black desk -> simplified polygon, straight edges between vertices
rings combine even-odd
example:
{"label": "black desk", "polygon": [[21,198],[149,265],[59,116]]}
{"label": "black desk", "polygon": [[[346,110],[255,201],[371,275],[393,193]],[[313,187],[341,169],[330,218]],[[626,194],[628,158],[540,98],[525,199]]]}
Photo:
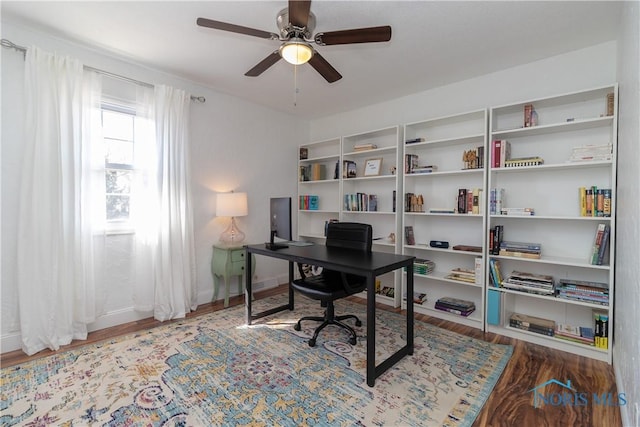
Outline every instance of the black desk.
{"label": "black desk", "polygon": [[[300,247],[291,246],[287,248],[278,250],[268,250],[263,244],[245,246],[247,260],[251,259],[251,254],[260,255],[281,259],[289,262],[289,284],[294,280],[294,262],[319,266],[333,270],[365,276],[367,280],[367,364],[366,372],[367,384],[373,388],[375,379],[406,355],[412,355],[414,343],[414,320],[412,299],[413,291],[413,268],[414,256],[398,255],[389,253],[377,252],[366,253],[340,248],[333,248],[322,245],[316,245]],[[376,307],[375,284],[375,277],[403,267],[407,267],[407,295],[409,295],[407,307],[407,316],[406,345],[376,366],[375,361],[375,311]],[[252,277],[248,273],[246,277],[245,298],[247,325],[254,320],[281,311],[294,309],[294,302],[293,289],[289,286],[289,299],[287,304],[269,309],[257,314],[252,314]],[[249,261],[247,261],[246,271],[250,271]]]}

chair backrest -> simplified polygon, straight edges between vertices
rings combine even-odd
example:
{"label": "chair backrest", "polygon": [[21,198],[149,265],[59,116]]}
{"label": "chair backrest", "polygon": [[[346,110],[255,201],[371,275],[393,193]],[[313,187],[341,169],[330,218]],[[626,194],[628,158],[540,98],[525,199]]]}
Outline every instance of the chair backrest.
{"label": "chair backrest", "polygon": [[328,224],[326,240],[326,246],[331,247],[339,247],[371,252],[372,244],[372,227],[368,224],[349,222],[334,222]]}

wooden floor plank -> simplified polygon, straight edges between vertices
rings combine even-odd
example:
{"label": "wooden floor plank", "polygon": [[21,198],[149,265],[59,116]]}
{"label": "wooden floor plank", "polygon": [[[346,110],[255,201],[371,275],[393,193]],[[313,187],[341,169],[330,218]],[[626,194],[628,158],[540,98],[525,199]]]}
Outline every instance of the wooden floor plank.
{"label": "wooden floor plank", "polygon": [[[599,404],[592,401],[593,392],[600,396],[608,392],[615,400],[617,392],[613,367],[607,363],[501,336],[417,313],[417,319],[454,332],[493,343],[508,344],[514,347],[513,355],[475,422],[473,427],[496,426],[599,426],[618,427],[622,426],[619,406]],[[532,389],[553,378],[564,383],[568,380],[578,393],[588,393],[589,400],[586,405],[578,399],[578,405],[544,405],[539,408],[534,407]],[[90,333],[86,341],[75,341],[59,351],[75,348],[121,335],[166,324],[152,319],[145,319]],[[55,352],[44,350],[30,357],[19,350],[0,354],[0,366],[7,367],[50,355]],[[222,300],[202,305],[187,317],[193,317],[223,309]],[[256,293],[256,299],[285,292],[286,284],[272,289]],[[544,389],[545,394],[554,393],[560,396],[567,391],[556,385],[549,385]],[[230,297],[230,306],[243,304],[243,296]],[[398,312],[403,312],[378,303],[380,309]],[[351,297],[353,301],[364,303],[361,298]],[[564,399],[570,399],[572,394],[565,394]]]}

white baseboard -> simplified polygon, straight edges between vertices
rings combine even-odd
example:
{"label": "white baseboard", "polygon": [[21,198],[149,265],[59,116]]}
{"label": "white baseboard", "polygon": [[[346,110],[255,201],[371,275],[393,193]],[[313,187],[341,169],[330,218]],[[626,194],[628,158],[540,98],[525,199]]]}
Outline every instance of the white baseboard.
{"label": "white baseboard", "polygon": [[[92,323],[88,325],[88,332],[91,332],[103,329],[153,317],[153,311],[148,311],[142,312],[134,310],[133,307],[129,307],[109,312],[105,314]],[[22,349],[21,332],[14,332],[0,336],[0,353],[4,353]],[[280,282],[285,284],[288,280],[288,275],[285,274],[278,277],[257,282],[252,285],[254,291],[266,289],[278,286]],[[197,299],[198,304],[205,304],[212,301],[213,295],[213,289],[199,294]]]}

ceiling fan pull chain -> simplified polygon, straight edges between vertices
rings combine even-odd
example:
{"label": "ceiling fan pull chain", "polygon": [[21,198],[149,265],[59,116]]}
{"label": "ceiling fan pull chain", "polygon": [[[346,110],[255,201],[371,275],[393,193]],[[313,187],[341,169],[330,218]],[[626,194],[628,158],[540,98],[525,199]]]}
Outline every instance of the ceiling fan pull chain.
{"label": "ceiling fan pull chain", "polygon": [[294,65],[294,106],[297,106],[297,96],[299,89],[298,90],[297,77],[297,65]]}

